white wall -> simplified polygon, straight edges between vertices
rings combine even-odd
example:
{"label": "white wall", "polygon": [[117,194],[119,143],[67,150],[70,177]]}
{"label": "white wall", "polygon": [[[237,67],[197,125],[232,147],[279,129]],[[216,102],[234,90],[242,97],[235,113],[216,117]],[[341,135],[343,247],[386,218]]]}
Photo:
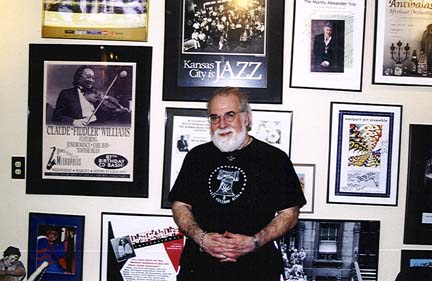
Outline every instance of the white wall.
{"label": "white wall", "polygon": [[[373,48],[375,1],[368,0],[367,7],[363,91],[359,93],[310,90],[289,88],[289,73],[292,30],[292,1],[287,1],[285,13],[285,44],[283,105],[253,105],[253,109],[289,110],[294,112],[291,158],[296,163],[316,163],[315,210],[314,214],[302,214],[303,218],[358,219],[381,220],[381,232],[379,266],[379,279],[383,281],[393,281],[399,269],[401,248],[408,249],[427,249],[432,250],[432,246],[403,245],[403,228],[405,209],[408,153],[408,131],[409,123],[432,123],[432,112],[429,107],[432,100],[430,88],[421,87],[381,86],[371,84]],[[0,148],[0,212],[1,216],[0,247],[1,251],[10,245],[15,245],[23,251],[22,261],[27,264],[28,212],[38,212],[85,215],[85,244],[83,280],[99,280],[100,213],[104,211],[134,213],[157,214],[170,214],[169,210],[160,209],[162,178],[165,107],[205,108],[203,103],[167,102],[162,101],[164,22],[164,0],[150,0],[149,41],[144,43],[130,42],[103,42],[103,44],[153,46],[153,57],[151,93],[150,159],[152,163],[149,174],[149,198],[145,199],[44,195],[28,195],[25,191],[25,180],[11,180],[10,175],[10,159],[12,155],[25,156],[26,152],[27,123],[28,43],[70,44],[102,44],[97,41],[46,39],[41,38],[41,17],[42,1],[3,1],[0,20],[0,90],[3,109],[1,130],[2,136]],[[390,207],[346,205],[332,205],[326,203],[327,182],[329,115],[331,101],[403,104],[403,114],[398,207]]]}

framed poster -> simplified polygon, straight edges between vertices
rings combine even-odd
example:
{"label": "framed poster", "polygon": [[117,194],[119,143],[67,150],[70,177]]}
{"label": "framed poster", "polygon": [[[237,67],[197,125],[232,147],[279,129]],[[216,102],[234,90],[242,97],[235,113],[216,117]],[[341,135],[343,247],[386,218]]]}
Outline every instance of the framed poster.
{"label": "framed poster", "polygon": [[376,13],[374,58],[373,79],[373,84],[379,84],[425,86],[432,86],[432,75],[431,71],[432,63],[432,25],[430,19],[430,9],[432,5],[431,0],[417,2],[407,3],[399,1],[377,1]]}
{"label": "framed poster", "polygon": [[81,0],[77,1],[67,0],[43,0],[42,31],[42,37],[48,38],[79,39],[115,40],[147,41],[148,31],[148,14],[149,0],[130,0],[126,1],[118,0]]}
{"label": "framed poster", "polygon": [[432,251],[430,250],[401,250],[401,272],[409,270],[411,268],[416,267],[427,267],[432,269]]}
{"label": "framed poster", "polygon": [[27,179],[27,193],[139,197],[147,197],[148,189],[148,147],[150,79],[151,55],[152,49],[148,47],[88,46],[66,45],[48,45],[30,44],[28,140],[27,156],[28,160]]}
{"label": "framed poster", "polygon": [[43,276],[43,280],[50,281],[57,281],[61,280],[70,281],[82,280],[83,260],[83,255],[84,249],[83,245],[84,237],[84,216],[74,215],[35,213],[29,213],[29,235],[28,272],[32,273],[43,264],[49,263]]}
{"label": "framed poster", "polygon": [[180,256],[183,249],[185,237],[182,234],[171,216],[130,214],[111,213],[103,212],[101,220],[101,249],[100,280],[122,281],[125,280],[137,280],[145,276],[153,280],[158,280],[175,281],[177,273],[179,269]]}
{"label": "framed poster", "polygon": [[282,103],[282,84],[284,17],[284,1],[274,0],[239,1],[226,0],[220,1],[188,0],[165,0],[165,45],[163,99],[168,100],[193,101],[206,101],[215,89],[226,86],[233,86],[241,88],[250,98],[250,102],[263,103]]}
{"label": "framed poster", "polygon": [[302,190],[306,198],[307,204],[303,206],[300,210],[301,213],[314,213],[314,200],[315,178],[315,164],[298,164],[294,163],[293,165],[300,182]]}
{"label": "framed poster", "polygon": [[[162,208],[170,208],[170,204],[168,201],[168,195],[175,181],[183,163],[184,158],[189,150],[198,145],[211,141],[210,128],[207,116],[207,110],[201,109],[192,109],[166,108],[165,142],[163,183],[162,200]],[[252,113],[253,124],[249,134],[258,139],[279,148],[289,155],[290,155],[291,138],[293,111],[271,111],[253,110]]]}
{"label": "framed poster", "polygon": [[370,280],[379,280],[378,273],[380,227],[380,221],[354,220],[312,219],[300,219],[297,225],[280,239],[280,250],[281,248],[284,267],[284,280],[366,280],[361,278],[360,271],[366,268],[369,273]]}
{"label": "framed poster", "polygon": [[396,206],[398,193],[399,159],[401,135],[402,105],[363,104],[331,102],[329,166],[327,203],[337,203]]}
{"label": "framed poster", "polygon": [[410,124],[409,137],[409,150],[408,173],[407,194],[405,214],[404,237],[404,243],[409,244],[425,244],[432,245],[432,125],[422,124]]}
{"label": "framed poster", "polygon": [[344,0],[332,1],[302,1],[294,0],[294,18],[292,47],[291,66],[290,87],[297,88],[308,88],[329,90],[362,91],[363,52],[364,44],[364,31],[366,11],[366,1],[348,1]]}

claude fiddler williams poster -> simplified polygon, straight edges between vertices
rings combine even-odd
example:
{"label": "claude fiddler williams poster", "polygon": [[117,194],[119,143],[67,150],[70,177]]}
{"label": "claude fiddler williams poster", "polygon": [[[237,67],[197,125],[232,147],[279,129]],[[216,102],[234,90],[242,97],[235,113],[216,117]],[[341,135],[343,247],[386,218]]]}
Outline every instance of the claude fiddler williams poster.
{"label": "claude fiddler williams poster", "polygon": [[44,72],[44,83],[43,98],[44,96],[42,151],[42,179],[64,179],[132,182],[134,177],[133,173],[134,161],[134,125],[135,77],[136,67],[135,63],[68,62],[50,61],[45,61]]}

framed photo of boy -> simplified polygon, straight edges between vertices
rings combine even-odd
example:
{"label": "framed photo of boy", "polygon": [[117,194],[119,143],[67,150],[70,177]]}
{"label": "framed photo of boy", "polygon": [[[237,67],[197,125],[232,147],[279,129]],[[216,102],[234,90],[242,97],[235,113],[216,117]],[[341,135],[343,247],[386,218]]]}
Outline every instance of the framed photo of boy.
{"label": "framed photo of boy", "polygon": [[398,195],[399,159],[401,136],[402,105],[369,104],[347,103],[331,102],[329,165],[327,203],[334,203],[396,206]]}
{"label": "framed photo of boy", "polygon": [[82,280],[84,242],[84,216],[74,215],[53,214],[39,213],[29,213],[29,236],[28,273],[32,273],[43,264],[47,265],[46,270],[43,276],[43,280],[50,281],[75,281]]}
{"label": "framed photo of boy", "polygon": [[165,0],[165,31],[163,100],[184,101],[206,101],[215,89],[226,86],[235,86],[240,88],[248,94],[251,102],[260,103],[282,103],[282,84],[284,21],[284,1],[272,0],[238,1],[172,0]]}

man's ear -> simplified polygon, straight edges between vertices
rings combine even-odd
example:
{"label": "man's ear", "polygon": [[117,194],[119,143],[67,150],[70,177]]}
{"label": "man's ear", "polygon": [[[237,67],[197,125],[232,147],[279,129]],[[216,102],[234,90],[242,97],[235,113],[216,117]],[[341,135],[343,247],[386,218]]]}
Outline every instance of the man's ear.
{"label": "man's ear", "polygon": [[249,128],[251,124],[251,119],[250,112],[246,112],[245,117],[245,122],[244,120],[246,128]]}

